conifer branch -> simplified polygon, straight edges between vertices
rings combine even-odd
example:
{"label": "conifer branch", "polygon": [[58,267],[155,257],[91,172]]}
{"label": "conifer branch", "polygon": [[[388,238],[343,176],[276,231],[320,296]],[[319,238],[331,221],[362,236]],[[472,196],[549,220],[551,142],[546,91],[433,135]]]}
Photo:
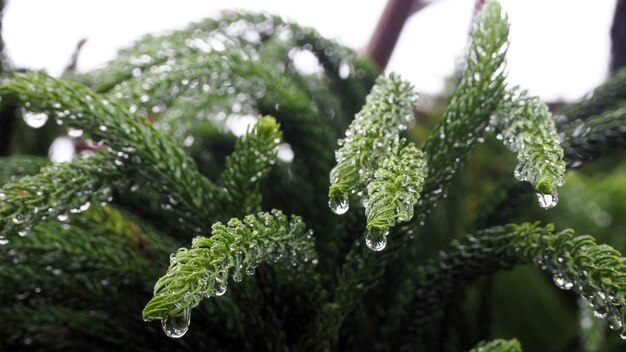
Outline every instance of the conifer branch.
{"label": "conifer branch", "polygon": [[559,110],[555,120],[558,126],[569,124],[576,120],[584,120],[593,116],[601,114],[608,109],[617,105],[621,101],[626,99],[626,69],[622,69],[616,73],[593,91],[590,97],[575,103],[566,105]]}
{"label": "conifer branch", "polygon": [[213,225],[211,237],[197,237],[193,240],[191,249],[180,248],[176,254],[171,256],[168,272],[155,285],[153,298],[147,304],[143,312],[144,318],[150,320],[189,315],[190,309],[197,306],[204,297],[219,296],[225,293],[229,277],[237,282],[242,280],[242,271],[251,276],[257,265],[262,262],[286,261],[288,266],[292,266],[301,260],[306,262],[315,260],[315,253],[311,233],[305,230],[305,226],[297,216],[290,220],[277,209],[271,212],[245,216],[244,220],[231,219],[226,226],[219,222]]}
{"label": "conifer branch", "polygon": [[507,18],[497,1],[489,1],[482,8],[477,18],[472,35],[464,73],[441,122],[436,128],[433,134],[426,142],[423,149],[427,156],[427,162],[430,171],[429,176],[425,181],[424,192],[418,204],[421,213],[430,208],[442,195],[446,194],[450,182],[478,141],[483,136],[491,115],[503,99],[505,92],[505,58],[508,47],[508,39],[509,27]]}
{"label": "conifer branch", "polygon": [[412,218],[414,205],[417,201],[427,170],[426,164],[422,152],[411,143],[399,138],[400,131],[406,129],[406,124],[411,118],[417,99],[411,84],[392,74],[388,77],[380,76],[366,100],[366,104],[346,131],[346,137],[339,141],[340,147],[336,152],[337,165],[330,172],[329,204],[332,210],[338,214],[343,214],[349,207],[349,193],[360,195],[367,192],[363,199],[367,221],[368,234],[365,239],[371,249],[380,250],[385,247],[387,234],[390,228],[400,221],[405,222]]}
{"label": "conifer branch", "polygon": [[575,236],[572,230],[555,232],[552,225],[541,227],[535,224],[524,223],[519,225],[511,224],[481,231],[473,235],[468,235],[453,243],[450,249],[441,253],[439,257],[421,268],[413,299],[406,307],[406,317],[397,327],[411,326],[411,328],[398,330],[399,336],[407,337],[418,336],[422,326],[442,317],[444,303],[456,292],[479,277],[485,275],[489,275],[517,264],[532,263],[553,275],[555,284],[561,289],[572,290],[592,303],[598,317],[606,317],[613,328],[621,330],[626,314],[626,277],[623,273],[626,268],[626,260],[619,252],[607,245],[596,243],[592,236]]}
{"label": "conifer branch", "polygon": [[339,141],[340,148],[336,152],[337,164],[331,172],[331,185],[329,191],[329,198],[339,203],[345,202],[350,193],[364,192],[368,184],[372,181],[374,174],[379,165],[379,160],[385,156],[388,152],[398,148],[400,141],[399,132],[406,128],[407,122],[411,119],[417,98],[410,83],[393,74],[387,77],[380,76],[366,100],[366,104],[358,114],[345,133],[346,137]]}
{"label": "conifer branch", "polygon": [[399,145],[407,144],[399,150],[396,155],[392,154],[385,156],[380,166],[374,173],[373,179],[367,186],[367,192],[368,196],[365,200],[365,211],[367,220],[368,241],[370,248],[378,249],[382,244],[384,248],[386,232],[398,222],[405,222],[412,219],[414,212],[414,207],[419,198],[423,183],[428,171],[422,152],[411,143],[406,143],[403,139]]}
{"label": "conifer branch", "polygon": [[261,203],[261,196],[259,187],[260,181],[267,177],[271,167],[275,163],[277,148],[282,136],[279,126],[273,117],[262,117],[255,125],[248,130],[247,134],[237,140],[234,152],[226,158],[226,169],[220,178],[226,191],[226,199],[224,203],[229,205],[229,214],[245,215],[260,211]]}
{"label": "conifer branch", "polygon": [[211,219],[219,218],[222,214],[221,205],[216,199],[217,187],[199,173],[193,161],[170,139],[150,125],[147,121],[139,119],[117,104],[79,84],[55,79],[44,74],[31,73],[29,74],[17,74],[6,80],[0,89],[0,93],[15,96],[31,110],[44,112],[70,127],[85,130],[93,138],[101,139],[105,144],[114,164],[146,181],[155,189],[164,192],[163,201],[166,209],[171,209],[178,218],[181,225],[199,234]]}
{"label": "conifer branch", "polygon": [[483,341],[481,342],[473,348],[468,352],[522,352],[522,347],[518,340],[514,339],[508,340],[497,339],[492,341]]}
{"label": "conifer branch", "polygon": [[52,165],[45,168],[37,175],[20,178],[17,182],[6,184],[0,189],[0,240],[6,241],[8,236],[16,234],[24,235],[35,225],[41,221],[58,217],[67,219],[68,215],[81,212],[89,208],[92,203],[107,202],[111,196],[111,188],[119,174],[115,166],[101,156],[94,157],[73,163]]}
{"label": "conifer branch", "polygon": [[563,146],[565,150],[565,157],[569,165],[574,167],[579,166],[582,162],[596,158],[606,152],[626,145],[626,129],[624,125],[626,121],[626,100],[613,110],[609,110],[598,115],[563,126],[562,132],[563,136]]}
{"label": "conifer branch", "polygon": [[[489,118],[504,95],[504,58],[506,53],[508,36],[508,24],[499,4],[494,0],[484,6],[478,18],[468,56],[467,67],[462,80],[442,121],[436,130],[435,135],[428,140],[423,148],[426,154],[429,174],[424,183],[424,192],[430,192],[429,198],[422,198],[417,202],[421,212],[427,209],[437,200],[460,166],[461,157],[465,157],[483,133],[489,122]],[[344,318],[354,309],[355,305],[370,288],[377,283],[384,270],[384,265],[392,260],[400,246],[393,246],[376,258],[369,253],[364,253],[361,246],[354,246],[348,255],[349,260],[344,264],[335,292],[335,300],[327,305],[320,313],[301,342],[305,345],[314,341],[332,342],[336,336]],[[352,168],[349,164],[340,168],[342,155],[338,152],[338,164],[331,173],[331,191],[329,197],[333,200],[332,186],[336,189],[335,193],[340,195],[358,182],[357,168]],[[337,180],[350,180],[341,185],[333,180],[336,173],[344,175]],[[397,126],[397,122],[389,127]],[[410,105],[406,103],[400,106]]]}
{"label": "conifer branch", "polygon": [[563,150],[560,145],[556,129],[547,106],[536,97],[529,96],[526,91],[521,91],[518,87],[508,91],[506,96],[496,112],[493,126],[499,134],[505,145],[517,154],[518,164],[515,170],[515,176],[518,180],[530,182],[536,192],[540,195],[540,199],[547,197],[552,197],[553,201],[544,205],[551,206],[556,205],[556,187],[562,186],[565,169],[565,164],[563,160]]}

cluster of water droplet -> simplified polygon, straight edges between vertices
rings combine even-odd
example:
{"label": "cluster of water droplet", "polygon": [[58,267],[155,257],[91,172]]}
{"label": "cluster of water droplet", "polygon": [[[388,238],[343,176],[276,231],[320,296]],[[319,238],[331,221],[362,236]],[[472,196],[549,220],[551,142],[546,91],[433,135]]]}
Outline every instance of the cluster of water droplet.
{"label": "cluster of water droplet", "polygon": [[623,305],[624,294],[619,286],[606,279],[600,277],[601,273],[607,273],[615,269],[611,263],[618,264],[618,260],[614,257],[616,251],[608,251],[600,246],[586,246],[582,244],[579,250],[581,254],[587,256],[598,262],[605,262],[601,265],[610,266],[610,270],[603,270],[597,265],[592,265],[589,270],[575,266],[576,260],[569,255],[560,255],[555,258],[545,250],[541,251],[534,255],[533,262],[543,269],[551,272],[556,286],[564,290],[575,290],[587,302],[596,318],[606,319],[611,330],[620,330],[622,339],[626,339],[626,329],[624,329],[624,323],[626,316],[626,309]]}
{"label": "cluster of water droplet", "polygon": [[344,214],[349,208],[348,194],[352,193],[362,198],[368,220],[366,238],[366,244],[371,250],[380,251],[386,246],[386,238],[390,227],[395,225],[396,221],[407,221],[413,217],[413,207],[417,200],[424,176],[425,166],[421,151],[399,137],[400,131],[406,129],[417,99],[411,84],[392,74],[388,77],[380,76],[366,100],[366,104],[357,115],[345,133],[345,138],[339,140],[340,148],[334,153],[338,164],[330,171],[329,208],[337,214]]}
{"label": "cluster of water droplet", "polygon": [[[295,268],[299,262],[310,262],[315,265],[317,261],[312,255],[314,251],[311,231],[306,231],[300,218],[293,216],[290,222],[279,210],[271,213],[261,213],[256,216],[249,215],[244,220],[232,219],[225,225],[218,223],[213,226],[212,238],[197,237],[193,240],[191,249],[182,248],[170,256],[170,265],[167,274],[159,280],[155,286],[155,297],[146,307],[144,314],[151,311],[151,304],[155,304],[165,332],[169,336],[175,338],[182,336],[188,329],[190,310],[199,304],[202,299],[225,294],[229,278],[236,282],[240,282],[244,275],[253,275],[257,266],[262,262],[268,261],[285,263],[287,268]],[[161,311],[164,304],[171,302],[175,300],[173,310],[176,314],[164,316]],[[145,317],[151,320],[153,316],[148,313]]]}
{"label": "cluster of water droplet", "polygon": [[562,186],[565,169],[565,164],[563,160],[563,152],[555,125],[547,106],[536,97],[529,96],[527,92],[517,89],[513,89],[505,96],[505,101],[491,121],[493,128],[498,131],[497,138],[503,141],[505,145],[517,154],[518,163],[514,172],[515,179],[530,182],[536,190],[540,207],[549,208],[557,204],[558,198],[556,187]]}
{"label": "cluster of water droplet", "polygon": [[419,197],[427,171],[426,162],[422,152],[412,144],[408,144],[398,152],[383,159],[381,166],[374,174],[374,178],[367,186],[368,195],[364,202],[368,232],[366,239],[366,243],[371,249],[380,248],[376,240],[385,237],[390,227],[395,226],[397,222],[407,222],[413,217],[415,205]]}
{"label": "cluster of water droplet", "polygon": [[[100,185],[97,176],[89,173],[96,170],[87,171],[89,167],[84,170],[74,168],[70,170],[64,165],[54,165],[47,168],[39,175],[27,178],[22,182],[5,186],[0,192],[0,203],[6,218],[0,231],[0,244],[8,244],[8,236],[14,233],[24,236],[30,231],[33,226],[42,221],[53,219],[65,222],[68,218],[68,213],[75,214],[81,213],[89,208],[92,202],[106,202],[111,201],[111,188]],[[64,187],[72,190],[62,191]]]}

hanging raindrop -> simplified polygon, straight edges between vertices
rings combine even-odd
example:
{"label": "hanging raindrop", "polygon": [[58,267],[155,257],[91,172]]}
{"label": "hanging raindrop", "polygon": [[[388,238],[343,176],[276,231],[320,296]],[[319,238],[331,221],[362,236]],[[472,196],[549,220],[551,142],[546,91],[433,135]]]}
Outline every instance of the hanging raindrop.
{"label": "hanging raindrop", "polygon": [[343,195],[335,195],[330,198],[329,202],[329,206],[330,208],[335,214],[340,215],[344,214],[348,211],[349,207],[349,202],[347,197]]}
{"label": "hanging raindrop", "polygon": [[562,275],[558,274],[554,274],[553,279],[556,285],[561,289],[565,290],[569,290],[574,286],[573,283],[565,279]]}
{"label": "hanging raindrop", "polygon": [[365,240],[367,247],[374,251],[381,251],[386,247],[387,243],[387,236],[390,231],[386,228],[382,229],[378,228],[374,228],[367,231],[365,238]]}
{"label": "hanging raindrop", "polygon": [[35,128],[39,128],[43,126],[47,121],[49,116],[44,113],[40,113],[24,112],[23,117],[25,123],[30,127]]}
{"label": "hanging raindrop", "polygon": [[623,324],[621,320],[618,315],[614,314],[612,314],[608,319],[608,325],[610,329],[615,330],[621,329],[623,326]]}
{"label": "hanging raindrop", "polygon": [[174,316],[176,317],[169,316],[162,320],[162,326],[163,330],[168,337],[173,338],[180,338],[189,330],[191,311],[190,307],[186,307],[183,311],[181,316]]}
{"label": "hanging raindrop", "polygon": [[558,194],[556,190],[555,190],[553,194],[547,194],[537,193],[538,201],[540,206],[545,209],[551,208],[555,206],[557,206],[556,205],[558,201]]}

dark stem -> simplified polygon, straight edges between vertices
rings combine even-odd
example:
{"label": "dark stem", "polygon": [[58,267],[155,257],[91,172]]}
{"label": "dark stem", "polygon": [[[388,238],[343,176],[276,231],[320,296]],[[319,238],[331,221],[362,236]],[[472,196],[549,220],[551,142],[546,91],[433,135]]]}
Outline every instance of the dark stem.
{"label": "dark stem", "polygon": [[375,62],[381,70],[384,70],[394,49],[401,32],[408,18],[414,13],[420,10],[428,4],[421,0],[388,0],[387,4],[365,49],[365,54]]}
{"label": "dark stem", "polygon": [[612,74],[616,72],[621,68],[626,66],[626,0],[617,0],[615,9],[613,22],[611,30],[611,54],[610,73]]}

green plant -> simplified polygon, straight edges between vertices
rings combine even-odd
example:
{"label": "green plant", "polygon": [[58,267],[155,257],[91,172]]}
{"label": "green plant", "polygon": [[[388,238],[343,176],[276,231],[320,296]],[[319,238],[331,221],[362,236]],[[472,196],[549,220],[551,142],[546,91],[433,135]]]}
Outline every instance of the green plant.
{"label": "green plant", "polygon": [[[207,20],[163,36],[143,38],[105,68],[84,74],[68,73],[62,80],[37,72],[11,72],[0,86],[3,109],[15,108],[12,118],[56,120],[37,131],[42,136],[68,133],[87,143],[90,152],[70,163],[50,165],[17,122],[0,163],[0,293],[3,348],[42,350],[201,350],[428,350],[521,351],[520,341],[496,339],[516,337],[531,350],[619,350],[620,344],[598,319],[579,326],[573,312],[588,320],[593,313],[626,338],[626,260],[618,250],[591,237],[537,223],[536,204],[523,201],[535,192],[541,208],[555,207],[567,166],[574,167],[623,145],[626,76],[620,71],[587,99],[562,109],[554,120],[546,104],[505,82],[509,23],[498,2],[489,0],[477,16],[458,86],[426,139],[420,141],[412,116],[419,99],[411,84],[394,74],[380,75],[369,61],[307,29],[266,14],[226,13],[221,20]],[[529,310],[538,329],[561,328],[559,337],[542,335],[522,326],[524,319],[503,322],[488,308],[505,298],[509,287],[548,306],[545,312]],[[499,285],[498,272],[531,263],[552,278],[558,290],[547,286],[542,271],[512,271],[513,285]],[[292,58],[304,51],[317,56],[322,74],[302,74]],[[250,120],[256,121],[237,137],[232,127]],[[513,151],[518,165],[510,171],[511,161],[503,146]],[[509,301],[501,316],[522,308]],[[32,156],[17,155],[24,150],[33,150]],[[560,296],[559,288],[576,294]],[[143,321],[159,320],[162,326]]]}

